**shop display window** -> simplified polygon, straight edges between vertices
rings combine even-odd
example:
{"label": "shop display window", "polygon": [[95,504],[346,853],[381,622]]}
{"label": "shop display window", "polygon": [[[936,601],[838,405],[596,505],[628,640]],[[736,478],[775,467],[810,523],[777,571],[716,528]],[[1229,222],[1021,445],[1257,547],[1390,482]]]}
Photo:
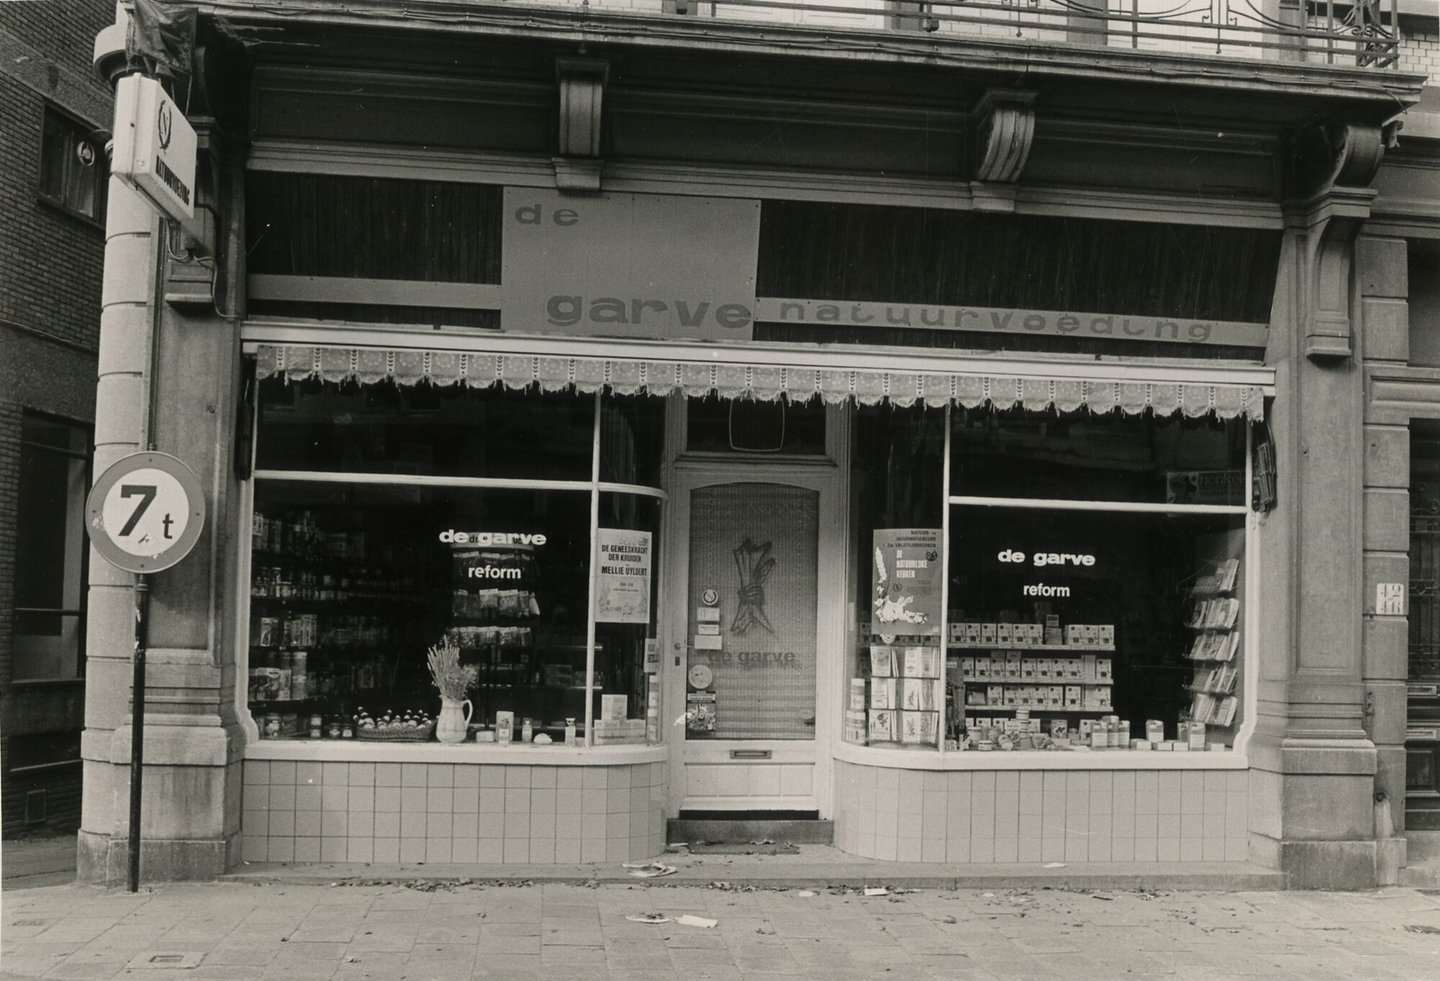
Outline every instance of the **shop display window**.
{"label": "shop display window", "polygon": [[943,477],[946,414],[943,409],[884,405],[856,409],[852,463],[852,510],[855,534],[857,617],[854,643],[850,645],[843,736],[849,742],[934,749],[940,744],[943,674],[941,582],[944,573],[941,532],[944,508]]}
{"label": "shop display window", "polygon": [[[260,469],[433,476],[568,480],[590,480],[595,406],[594,396],[509,390],[498,386],[486,389],[413,385],[306,382],[290,383],[273,377],[260,384],[260,429],[256,465]],[[622,419],[610,435],[617,446],[636,429],[633,417],[628,428],[623,425],[626,410],[634,417],[639,410],[616,409],[609,413]],[[650,453],[654,437],[647,438],[635,450]],[[611,460],[624,454],[618,448]]]}
{"label": "shop display window", "polygon": [[660,697],[656,635],[659,581],[657,575],[662,509],[659,499],[616,493],[602,493],[599,498],[598,529],[599,566],[595,580],[595,682],[599,692],[595,714],[595,740],[597,744],[641,741],[658,742]]}
{"label": "shop display window", "polygon": [[[843,738],[852,744],[933,751],[1208,751],[1233,747],[1241,721],[1245,617],[1245,433],[1241,426],[1139,417],[950,411],[949,445],[942,411],[880,408],[857,412],[852,468],[857,556],[857,621],[846,680]],[[950,458],[948,515],[943,478],[945,453]]]}
{"label": "shop display window", "polygon": [[1246,437],[1243,422],[1173,416],[1034,412],[957,408],[952,415],[951,494],[961,496],[1140,502],[1185,505],[1245,505],[1249,496],[1245,464]]}
{"label": "shop display window", "polygon": [[[271,382],[256,455],[271,466],[257,468],[252,529],[248,702],[263,738],[428,740],[440,700],[431,683],[426,651],[435,646],[456,647],[461,665],[474,670],[467,740],[502,743],[640,743],[659,740],[659,692],[647,670],[654,670],[656,551],[662,505],[658,491],[621,479],[579,488],[573,475],[551,487],[531,477],[519,488],[483,472],[499,451],[531,458],[530,472],[544,471],[551,442],[538,433],[521,449],[510,433],[492,438],[486,421],[517,411],[515,401],[529,393],[421,393],[392,386],[308,386],[303,393],[287,393]],[[664,408],[658,400],[536,395],[536,415],[553,423],[560,470],[572,469],[579,422],[587,426],[583,484],[590,484],[599,410],[602,477],[621,478],[656,474]],[[365,404],[366,430],[376,441],[369,463],[386,459],[393,434],[403,430],[409,443],[431,447],[430,468],[454,482],[361,478],[339,467],[323,478],[325,456],[308,462],[304,479],[292,479],[265,445],[275,437],[293,454],[297,432],[324,433],[321,405],[339,414]],[[411,418],[419,405],[434,404],[461,405],[438,423],[439,437]],[[301,405],[310,420],[298,426],[284,419],[284,404]],[[471,464],[482,474],[456,473]]]}
{"label": "shop display window", "polygon": [[956,695],[946,713],[950,738],[967,749],[1089,749],[1189,751],[1231,746],[1239,722],[1241,637],[1244,626],[1243,516],[1166,513],[1133,514],[1005,507],[957,506],[951,515],[947,676]]}

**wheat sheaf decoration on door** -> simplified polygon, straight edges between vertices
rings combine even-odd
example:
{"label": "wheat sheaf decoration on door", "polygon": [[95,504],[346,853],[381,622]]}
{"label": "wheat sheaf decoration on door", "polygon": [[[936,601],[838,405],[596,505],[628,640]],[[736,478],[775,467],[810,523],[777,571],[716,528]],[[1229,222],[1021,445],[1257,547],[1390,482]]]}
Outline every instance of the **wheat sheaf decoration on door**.
{"label": "wheat sheaf decoration on door", "polygon": [[773,635],[775,631],[766,614],[764,585],[775,566],[775,561],[771,556],[773,541],[758,545],[747,536],[733,551],[739,577],[738,607],[731,626],[731,632],[738,635],[744,635],[757,625]]}

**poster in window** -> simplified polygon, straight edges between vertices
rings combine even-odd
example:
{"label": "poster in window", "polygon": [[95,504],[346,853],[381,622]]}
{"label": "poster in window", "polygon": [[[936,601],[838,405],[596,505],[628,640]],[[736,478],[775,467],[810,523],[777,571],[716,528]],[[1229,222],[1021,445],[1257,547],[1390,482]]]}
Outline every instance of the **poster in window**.
{"label": "poster in window", "polygon": [[942,569],[940,542],[941,529],[915,528],[911,529],[875,529],[872,576],[872,619],[875,633],[887,635],[940,636]]}
{"label": "poster in window", "polygon": [[650,619],[651,535],[649,531],[602,528],[597,529],[599,556],[597,575],[596,622],[649,624]]}

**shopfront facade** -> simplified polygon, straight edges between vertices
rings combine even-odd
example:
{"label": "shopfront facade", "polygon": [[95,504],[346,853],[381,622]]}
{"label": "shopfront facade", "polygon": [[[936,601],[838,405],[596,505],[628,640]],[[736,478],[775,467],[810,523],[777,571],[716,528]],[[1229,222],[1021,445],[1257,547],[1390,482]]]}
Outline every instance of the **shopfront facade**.
{"label": "shopfront facade", "polygon": [[[760,97],[735,76],[687,108],[658,93],[657,82],[698,83],[667,54],[577,52],[553,36],[503,58],[482,34],[447,39],[454,52],[511,60],[485,73],[428,73],[357,32],[315,64],[226,15],[249,49],[208,85],[219,257],[211,283],[170,249],[154,367],[157,435],[205,463],[217,514],[189,576],[157,584],[161,720],[147,731],[147,844],[159,874],[209,874],[239,862],[577,863],[635,861],[661,853],[670,818],[766,815],[831,822],[836,847],[867,858],[961,863],[1252,862],[1289,871],[1297,885],[1376,881],[1388,838],[1374,826],[1377,746],[1365,733],[1355,569],[1341,554],[1360,539],[1347,472],[1362,455],[1359,426],[1335,426],[1362,397],[1354,375],[1349,274],[1364,168],[1282,174],[1289,119],[1312,88],[1267,80],[1260,114],[1224,133],[1205,141],[1209,195],[1171,186],[1195,149],[1153,121],[1116,122],[1109,149],[1077,139],[1077,106],[1036,117],[1036,101],[1064,102],[1054,82],[1027,93],[989,85],[981,75],[873,65],[874,79],[819,82],[822,59],[779,49],[758,62],[802,96],[773,106],[792,146],[726,149],[755,132],[738,107]],[[127,709],[113,698],[93,712],[86,777],[96,791],[124,785]],[[448,650],[475,673],[458,740],[443,742],[426,657]],[[117,867],[124,814],[94,799],[81,848],[96,879]],[[1389,118],[1379,99],[1332,106],[1362,144]],[[106,569],[92,574],[92,609],[122,613],[126,582]],[[394,59],[362,109],[347,81],[366,57]],[[1127,83],[1115,79],[1091,100],[1120,114]],[[1177,88],[1169,102],[1201,117],[1198,94]],[[223,111],[247,105],[242,142]],[[886,105],[861,94],[884,82]]]}

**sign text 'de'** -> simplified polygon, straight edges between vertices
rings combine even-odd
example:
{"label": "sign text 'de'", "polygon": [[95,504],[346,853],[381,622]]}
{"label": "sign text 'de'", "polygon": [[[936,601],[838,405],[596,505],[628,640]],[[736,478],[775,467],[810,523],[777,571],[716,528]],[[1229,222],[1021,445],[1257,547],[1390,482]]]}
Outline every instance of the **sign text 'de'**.
{"label": "sign text 'de'", "polygon": [[507,331],[597,337],[747,341],[752,338],[755,305],[754,284],[759,228],[759,201],[613,192],[579,200],[539,188],[510,187],[505,189],[502,270],[502,327]]}

